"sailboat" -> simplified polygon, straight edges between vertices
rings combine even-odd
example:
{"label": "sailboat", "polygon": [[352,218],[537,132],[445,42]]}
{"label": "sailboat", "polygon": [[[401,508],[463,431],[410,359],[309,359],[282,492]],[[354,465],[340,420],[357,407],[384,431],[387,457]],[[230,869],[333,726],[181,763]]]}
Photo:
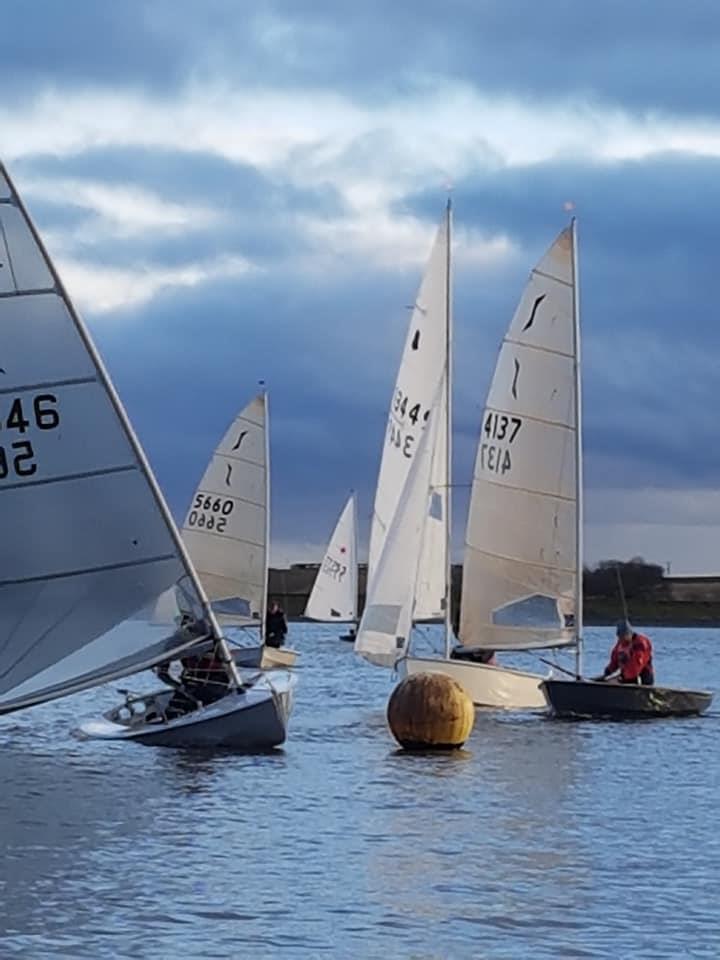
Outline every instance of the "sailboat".
{"label": "sailboat", "polygon": [[[253,747],[272,747],[284,741],[292,698],[291,675],[243,683],[226,647],[207,599],[134,431],[88,332],[76,312],[5,168],[0,164],[0,320],[4,342],[0,362],[0,485],[4,521],[0,549],[0,714],[20,710],[136,673],[191,651],[199,643],[213,643],[227,664],[230,690],[210,708],[198,708],[169,723],[158,716],[151,724],[146,711],[86,725],[85,735],[133,739],[146,744],[195,746],[201,743]],[[173,594],[175,615],[162,629],[147,622],[153,605],[163,592]]]}
{"label": "sailboat", "polygon": [[238,414],[218,445],[193,496],[182,527],[182,535],[190,557],[221,626],[226,629],[233,628],[235,636],[257,632],[257,641],[249,645],[233,646],[234,661],[242,666],[259,666],[263,668],[294,665],[297,655],[294,650],[270,648],[264,644],[268,585],[269,510],[270,503],[269,416],[267,392],[262,391]]}
{"label": "sailboat", "polygon": [[356,501],[354,493],[351,493],[341,513],[331,537],[305,608],[305,617],[320,622],[352,623],[350,634],[341,635],[341,639],[351,642],[355,639],[355,627],[357,620],[358,582]]}
{"label": "sailboat", "polygon": [[574,219],[534,268],[502,344],[483,417],[475,465],[466,536],[459,636],[462,647],[442,660],[409,656],[401,664],[407,673],[430,671],[446,673],[462,684],[477,706],[538,709],[546,706],[540,685],[545,676],[464,657],[488,658],[496,651],[518,651],[570,647],[576,650],[576,673],[581,671],[579,638],[582,634],[582,467],[579,315],[577,297],[576,236]]}
{"label": "sailboat", "polygon": [[355,652],[376,665],[393,667],[406,650],[414,623],[441,619],[445,624],[445,647],[449,655],[451,630],[450,591],[450,503],[449,488],[451,395],[450,391],[451,291],[450,263],[452,210],[448,201],[412,313],[391,402],[372,518],[365,608],[355,643]]}

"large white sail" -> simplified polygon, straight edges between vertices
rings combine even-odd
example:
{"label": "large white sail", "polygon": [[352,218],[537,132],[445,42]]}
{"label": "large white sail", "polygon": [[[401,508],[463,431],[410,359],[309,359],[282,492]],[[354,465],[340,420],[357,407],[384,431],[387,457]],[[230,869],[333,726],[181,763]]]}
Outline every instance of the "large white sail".
{"label": "large white sail", "polygon": [[[211,620],[169,512],[85,327],[76,313],[4,168],[0,166],[0,493],[3,524],[0,542],[0,712],[24,707],[134,672],[179,652],[200,635],[212,634]],[[187,611],[197,621],[191,629],[169,623],[166,630],[153,629],[141,619],[159,595],[175,584],[174,612]]]}
{"label": "large white sail", "polygon": [[501,348],[482,422],[468,518],[462,590],[460,639],[464,645],[492,649],[522,649],[563,645],[574,642],[578,569],[579,504],[578,421],[579,402],[576,375],[578,348],[575,318],[575,278],[573,225],[562,232],[532,272]]}
{"label": "large white sail", "polygon": [[[450,208],[439,227],[430,258],[413,310],[391,403],[372,517],[368,567],[368,584],[372,582],[399,500],[419,443],[419,439],[435,398],[438,384],[445,371],[447,354],[448,245],[449,238]],[[436,605],[432,594],[436,593],[436,573],[421,574],[422,581],[427,580],[427,588],[423,587],[421,606],[426,609]],[[440,454],[435,462],[437,489],[440,495],[447,494],[447,462]]]}
{"label": "large white sail", "polygon": [[418,569],[423,538],[428,519],[428,505],[431,495],[430,484],[434,445],[438,430],[438,403],[437,398],[429,422],[421,437],[401,494],[394,518],[389,528],[373,579],[369,584],[365,606],[355,642],[355,651],[369,661],[379,666],[392,667],[405,650],[413,624]]}
{"label": "large white sail", "polygon": [[351,494],[338,520],[314,583],[305,611],[305,616],[316,621],[355,621],[357,617],[357,580],[358,570],[356,544],[356,510],[355,495]]}
{"label": "large white sail", "polygon": [[211,602],[226,601],[216,607],[225,623],[261,625],[265,614],[267,581],[268,482],[267,399],[264,393],[257,396],[240,412],[216,449],[193,497],[182,528],[182,534],[194,566]]}

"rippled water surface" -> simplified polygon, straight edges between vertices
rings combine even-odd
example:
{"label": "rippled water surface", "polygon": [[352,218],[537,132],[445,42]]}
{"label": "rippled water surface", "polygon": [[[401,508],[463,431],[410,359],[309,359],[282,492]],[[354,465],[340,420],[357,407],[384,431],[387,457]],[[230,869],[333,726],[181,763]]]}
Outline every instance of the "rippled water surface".
{"label": "rippled water surface", "polygon": [[[301,652],[296,706],[286,749],[270,756],[202,755],[132,745],[79,742],[69,735],[77,717],[85,719],[114,704],[118,697],[111,686],[0,719],[2,862],[0,866],[0,957],[5,958],[235,958],[296,957],[383,958],[720,958],[720,832],[718,828],[720,700],[704,718],[633,723],[557,723],[532,715],[481,714],[464,752],[418,757],[398,752],[385,728],[384,712],[392,681],[388,673],[358,661],[330,628],[292,625],[291,642]],[[720,630],[654,630],[658,682],[720,688]],[[590,631],[588,670],[601,668],[612,638],[610,630]],[[132,679],[133,689],[147,689],[145,676]]]}

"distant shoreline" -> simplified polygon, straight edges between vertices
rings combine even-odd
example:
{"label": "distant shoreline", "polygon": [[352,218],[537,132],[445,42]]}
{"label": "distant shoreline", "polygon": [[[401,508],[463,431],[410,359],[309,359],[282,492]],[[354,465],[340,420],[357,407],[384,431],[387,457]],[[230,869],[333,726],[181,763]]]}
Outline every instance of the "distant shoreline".
{"label": "distant shoreline", "polygon": [[[653,628],[657,627],[720,628],[720,578],[707,578],[712,580],[712,587],[704,587],[705,593],[700,595],[712,599],[667,599],[656,595],[651,597],[629,597],[628,602],[630,620],[639,627]],[[308,598],[317,570],[315,565],[299,565],[287,569],[275,568],[270,569],[269,597],[279,601],[290,621],[301,622]],[[623,616],[618,598],[594,597],[586,594],[584,598],[584,624],[593,627],[611,627]],[[454,569],[453,584],[453,609],[456,615],[460,594],[460,578]],[[361,564],[359,580],[360,604],[364,604],[365,579],[366,571]]]}

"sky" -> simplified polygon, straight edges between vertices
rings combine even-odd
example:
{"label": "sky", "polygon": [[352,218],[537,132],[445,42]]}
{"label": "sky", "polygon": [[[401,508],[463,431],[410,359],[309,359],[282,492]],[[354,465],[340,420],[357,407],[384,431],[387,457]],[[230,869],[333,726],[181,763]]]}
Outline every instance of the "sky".
{"label": "sky", "polygon": [[575,203],[579,234],[584,398],[585,560],[642,555],[681,573],[720,573],[720,426],[718,419],[720,325],[716,290],[720,229],[720,101],[717,68],[720,11],[715,0],[605,0],[591,5],[571,0],[363,0],[273,0],[239,3],[235,0],[3,0],[0,39],[0,151],[86,321],[176,516],[181,518],[213,448],[237,412],[265,380],[271,400],[272,562],[317,561],[350,488],[358,490],[361,541],[366,543],[387,410],[412,303],[450,188],[455,212],[455,545],[461,558],[467,497],[484,401],[498,348],[532,265],[567,221],[566,201]]}

